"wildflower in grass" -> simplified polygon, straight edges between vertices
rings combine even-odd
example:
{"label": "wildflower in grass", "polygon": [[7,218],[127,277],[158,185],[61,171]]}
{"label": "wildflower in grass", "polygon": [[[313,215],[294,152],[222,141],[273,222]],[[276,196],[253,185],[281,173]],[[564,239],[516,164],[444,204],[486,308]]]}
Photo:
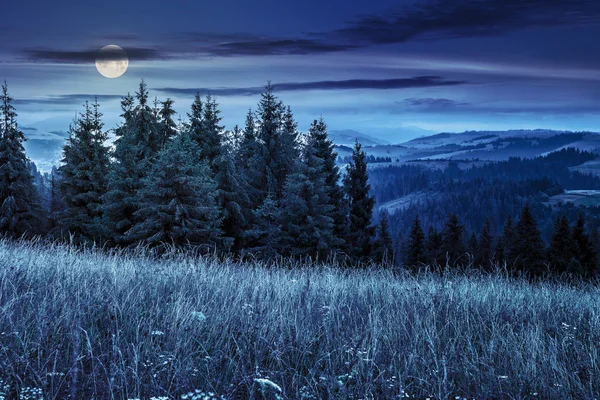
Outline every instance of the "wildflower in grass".
{"label": "wildflower in grass", "polygon": [[214,400],[212,399],[221,400],[225,400],[225,396],[219,396],[213,392],[205,392],[199,389],[197,389],[193,392],[189,392],[181,396],[181,400]]}
{"label": "wildflower in grass", "polygon": [[165,332],[158,330],[153,330],[151,333],[152,336],[161,336],[165,335]]}
{"label": "wildflower in grass", "polygon": [[252,305],[248,303],[244,303],[243,307],[242,305],[242,310],[247,313],[245,314],[252,315],[254,313]]}
{"label": "wildflower in grass", "polygon": [[265,394],[270,392],[274,394],[274,398],[278,400],[283,400],[283,397],[281,396],[282,390],[280,386],[266,378],[255,378],[254,381],[259,384],[264,397]]}
{"label": "wildflower in grass", "polygon": [[204,322],[206,319],[206,317],[202,312],[198,311],[194,311],[196,312],[192,312],[191,315],[193,319],[200,322]]}

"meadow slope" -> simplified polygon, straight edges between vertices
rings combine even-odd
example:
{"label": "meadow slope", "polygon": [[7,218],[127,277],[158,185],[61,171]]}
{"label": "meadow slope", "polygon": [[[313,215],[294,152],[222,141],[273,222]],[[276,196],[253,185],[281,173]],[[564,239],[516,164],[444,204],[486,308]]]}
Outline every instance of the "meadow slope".
{"label": "meadow slope", "polygon": [[157,261],[145,257],[85,252],[66,247],[0,241],[0,363],[1,397],[14,398],[20,390],[22,398],[133,399],[163,398],[168,399],[324,399],[461,398],[494,399],[591,399],[600,397],[600,290],[597,284],[532,283],[495,274],[397,274],[381,269],[349,270],[320,266],[267,267],[175,255]]}

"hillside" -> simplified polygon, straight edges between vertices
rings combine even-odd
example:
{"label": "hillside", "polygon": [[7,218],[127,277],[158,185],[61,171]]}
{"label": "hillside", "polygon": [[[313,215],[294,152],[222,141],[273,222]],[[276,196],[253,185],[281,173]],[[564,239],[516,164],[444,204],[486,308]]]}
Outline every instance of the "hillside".
{"label": "hillside", "polygon": [[388,144],[388,142],[360,132],[353,130],[333,130],[329,132],[329,138],[336,144],[340,145],[353,146],[356,139],[362,144],[366,146],[380,145],[384,144]]}
{"label": "hillside", "polygon": [[266,268],[259,264],[239,264],[173,255],[156,262],[142,256],[106,255],[54,246],[36,246],[0,241],[0,327],[0,379],[6,395],[17,379],[29,393],[38,393],[45,398],[116,398],[223,399],[246,398],[276,399],[367,398],[593,398],[600,390],[600,355],[597,344],[600,339],[600,291],[598,285],[582,284],[570,286],[549,282],[534,284],[498,275],[393,274],[390,270],[349,270],[300,264],[288,269]]}
{"label": "hillside", "polygon": [[52,168],[52,166],[57,164],[60,159],[63,145],[68,134],[62,131],[56,131],[48,132],[31,126],[21,128],[26,138],[24,145],[26,151],[27,157],[34,161],[39,169],[48,173]]}
{"label": "hillside", "polygon": [[[515,131],[469,131],[462,133],[443,133],[411,140],[403,143],[388,145],[377,144],[364,146],[367,154],[377,157],[392,157],[392,163],[411,161],[456,160],[504,161],[512,157],[532,158],[570,147],[600,153],[600,134],[591,132],[571,132],[544,130],[517,130]],[[351,148],[347,146],[337,146],[336,150],[342,158],[351,154]]]}

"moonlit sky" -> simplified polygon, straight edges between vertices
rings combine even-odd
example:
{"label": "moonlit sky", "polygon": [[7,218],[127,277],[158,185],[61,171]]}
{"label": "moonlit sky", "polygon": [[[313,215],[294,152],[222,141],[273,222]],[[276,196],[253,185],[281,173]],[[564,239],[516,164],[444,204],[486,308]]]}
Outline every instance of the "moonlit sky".
{"label": "moonlit sky", "polygon": [[[478,129],[544,128],[599,131],[600,123],[600,2],[596,0],[489,0],[468,1],[432,0],[305,0],[301,1],[259,0],[244,2],[238,0],[151,2],[142,0],[89,2],[67,0],[52,2],[39,0],[3,3],[3,22],[0,26],[0,79],[7,80],[10,92],[15,99],[21,126],[46,120],[50,129],[65,129],[83,102],[98,94],[108,128],[118,122],[120,96],[135,92],[141,78],[147,81],[151,96],[175,99],[175,108],[184,119],[195,92],[216,94],[227,129],[243,124],[246,111],[257,104],[259,93],[269,79],[274,84],[277,95],[292,108],[304,132],[315,117],[323,116],[331,129],[353,129],[394,142],[402,142],[424,133]],[[109,43],[124,47],[130,58],[129,70],[119,79],[106,79],[94,67],[94,52]]]}

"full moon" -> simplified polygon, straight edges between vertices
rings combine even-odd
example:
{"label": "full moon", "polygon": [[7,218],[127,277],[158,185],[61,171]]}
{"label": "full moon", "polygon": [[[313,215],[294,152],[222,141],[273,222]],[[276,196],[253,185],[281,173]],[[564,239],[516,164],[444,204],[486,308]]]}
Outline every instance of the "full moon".
{"label": "full moon", "polygon": [[107,45],[99,50],[96,57],[95,64],[97,69],[100,74],[107,78],[117,78],[124,74],[127,70],[129,61],[126,52],[120,47],[116,45]]}

